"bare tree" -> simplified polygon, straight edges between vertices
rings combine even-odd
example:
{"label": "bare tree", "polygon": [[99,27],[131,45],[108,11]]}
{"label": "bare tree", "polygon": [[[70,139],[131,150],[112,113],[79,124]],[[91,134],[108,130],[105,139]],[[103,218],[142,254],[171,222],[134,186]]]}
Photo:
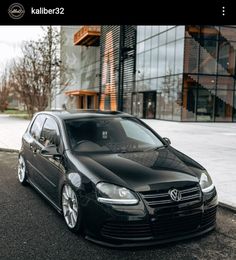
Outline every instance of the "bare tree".
{"label": "bare tree", "polygon": [[8,83],[8,72],[6,68],[2,74],[0,81],[0,111],[3,112],[7,109],[8,104],[8,100],[10,89]]}
{"label": "bare tree", "polygon": [[60,35],[56,27],[49,26],[43,29],[45,34],[37,41],[26,42],[22,48],[23,57],[14,61],[11,70],[11,85],[19,95],[21,100],[25,105],[30,116],[32,116],[35,112],[45,110],[46,108],[51,106],[51,101],[53,98],[54,91],[52,91],[59,83],[60,71],[63,70],[60,60]]}

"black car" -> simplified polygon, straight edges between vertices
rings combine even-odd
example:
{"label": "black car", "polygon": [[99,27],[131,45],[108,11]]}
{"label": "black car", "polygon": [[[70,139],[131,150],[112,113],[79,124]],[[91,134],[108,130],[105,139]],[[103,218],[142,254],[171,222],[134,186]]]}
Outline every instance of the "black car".
{"label": "black car", "polygon": [[169,138],[162,138],[153,130],[138,118],[119,112],[93,111],[44,111],[36,114],[22,138],[22,147],[19,154],[18,178],[21,184],[29,183],[38,191],[62,214],[69,229],[74,232],[83,231],[87,239],[101,244],[120,247],[155,244],[185,239],[200,235],[214,229],[216,223],[217,199],[216,190],[208,173],[200,164],[170,146]]}

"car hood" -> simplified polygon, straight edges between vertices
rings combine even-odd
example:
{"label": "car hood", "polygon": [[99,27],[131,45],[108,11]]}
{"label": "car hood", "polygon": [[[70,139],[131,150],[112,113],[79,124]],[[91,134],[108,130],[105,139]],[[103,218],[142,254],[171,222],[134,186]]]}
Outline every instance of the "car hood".
{"label": "car hood", "polygon": [[154,151],[111,154],[106,154],[98,153],[82,155],[77,155],[78,159],[84,165],[88,171],[94,175],[96,182],[103,181],[127,187],[136,191],[146,191],[159,188],[179,187],[198,183],[199,181],[200,172],[204,169],[200,165],[190,158],[176,150],[170,147],[165,147]]}

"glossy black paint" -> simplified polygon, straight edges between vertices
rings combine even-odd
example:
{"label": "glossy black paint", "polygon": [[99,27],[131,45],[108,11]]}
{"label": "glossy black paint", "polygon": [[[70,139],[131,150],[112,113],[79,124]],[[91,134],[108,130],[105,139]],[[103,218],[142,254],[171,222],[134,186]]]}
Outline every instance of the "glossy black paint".
{"label": "glossy black paint", "polygon": [[[168,190],[172,188],[183,189],[187,187],[198,187],[201,172],[205,169],[199,164],[187,156],[172,147],[155,132],[140,120],[141,124],[148,128],[166,145],[158,150],[144,152],[122,153],[89,153],[79,153],[73,152],[70,146],[65,128],[64,120],[75,118],[126,117],[132,117],[124,113],[114,112],[96,112],[71,113],[67,112],[41,112],[36,114],[22,138],[22,147],[20,152],[26,160],[28,181],[61,213],[61,193],[63,185],[69,183],[77,193],[82,210],[84,231],[87,239],[106,245],[119,246],[132,246],[166,242],[187,238],[202,234],[214,228],[215,224],[215,210],[217,206],[217,195],[215,189],[207,195],[201,194],[201,199],[197,201],[170,205],[162,205],[158,207],[150,207],[143,197],[142,193],[159,190]],[[31,125],[39,114],[46,118],[50,117],[57,123],[61,139],[58,149],[58,153],[48,155],[45,147],[30,134]],[[97,202],[96,193],[96,184],[102,181],[123,186],[135,192],[139,200],[138,205],[108,205]],[[200,217],[199,225],[193,229],[175,232],[159,235],[156,225],[165,218],[170,219],[170,223],[176,219],[180,219],[180,225],[186,224],[181,220],[192,216]],[[120,236],[119,232],[112,235],[106,235],[111,230],[119,229],[119,225],[127,226],[127,236]],[[205,215],[213,220],[204,226],[203,220]]]}

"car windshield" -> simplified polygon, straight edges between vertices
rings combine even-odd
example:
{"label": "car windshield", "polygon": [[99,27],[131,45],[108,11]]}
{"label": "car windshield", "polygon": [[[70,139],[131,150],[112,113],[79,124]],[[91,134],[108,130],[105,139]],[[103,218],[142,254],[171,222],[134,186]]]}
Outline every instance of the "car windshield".
{"label": "car windshield", "polygon": [[147,128],[134,118],[93,118],[89,119],[85,119],[67,120],[65,121],[67,133],[68,135],[72,150],[78,152],[111,152],[109,153],[139,152],[151,150],[163,147],[163,143]]}

